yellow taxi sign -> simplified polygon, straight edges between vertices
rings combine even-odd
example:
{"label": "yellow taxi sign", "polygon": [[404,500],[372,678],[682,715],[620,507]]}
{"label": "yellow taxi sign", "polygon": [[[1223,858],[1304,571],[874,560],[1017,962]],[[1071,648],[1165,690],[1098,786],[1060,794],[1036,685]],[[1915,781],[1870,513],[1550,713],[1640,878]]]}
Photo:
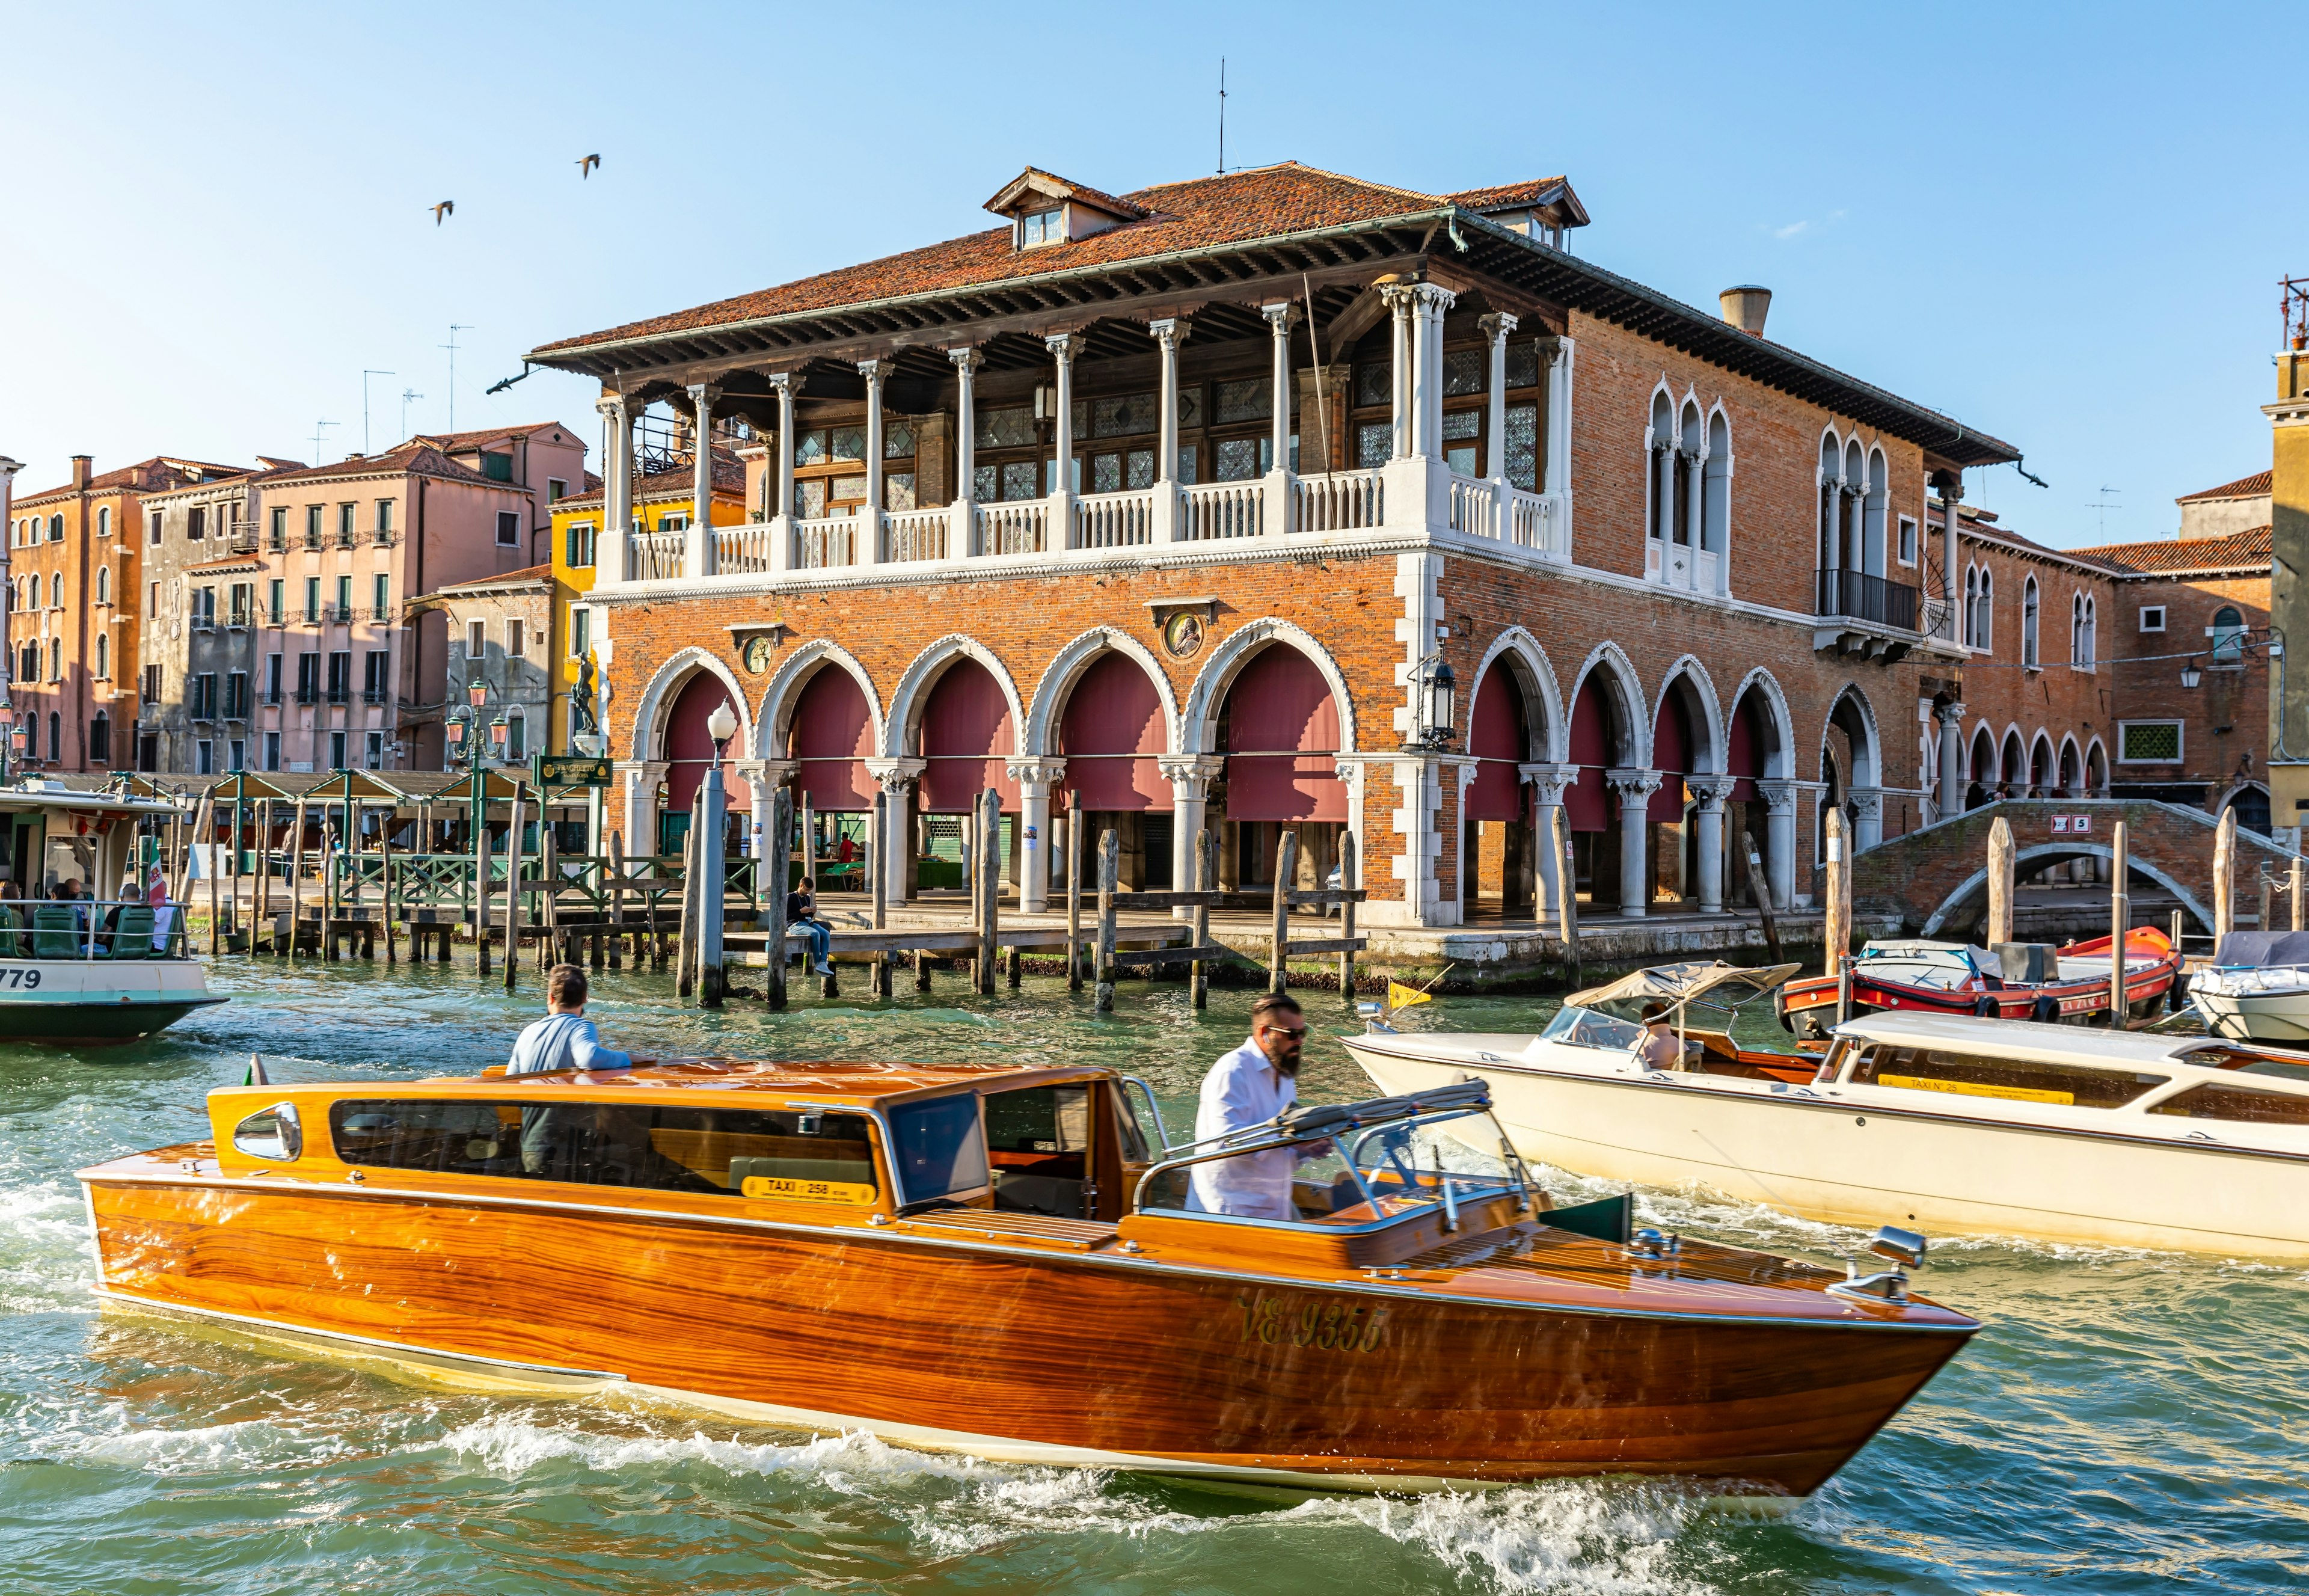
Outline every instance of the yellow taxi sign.
{"label": "yellow taxi sign", "polygon": [[877,1198],[877,1188],[872,1184],[780,1177],[746,1176],[741,1183],[741,1194],[748,1199],[768,1199],[864,1205],[870,1205]]}
{"label": "yellow taxi sign", "polygon": [[1390,981],[1388,991],[1388,1008],[1393,1010],[1433,1001],[1431,993]]}

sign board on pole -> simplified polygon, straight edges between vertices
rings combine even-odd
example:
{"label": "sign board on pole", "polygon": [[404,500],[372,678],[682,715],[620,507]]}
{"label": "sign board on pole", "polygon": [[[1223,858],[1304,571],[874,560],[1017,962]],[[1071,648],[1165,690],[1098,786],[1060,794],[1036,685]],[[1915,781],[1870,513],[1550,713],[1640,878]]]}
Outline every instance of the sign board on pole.
{"label": "sign board on pole", "polygon": [[533,773],[535,783],[541,787],[575,787],[606,788],[611,785],[611,761],[608,759],[573,755],[552,755],[540,753],[534,756]]}

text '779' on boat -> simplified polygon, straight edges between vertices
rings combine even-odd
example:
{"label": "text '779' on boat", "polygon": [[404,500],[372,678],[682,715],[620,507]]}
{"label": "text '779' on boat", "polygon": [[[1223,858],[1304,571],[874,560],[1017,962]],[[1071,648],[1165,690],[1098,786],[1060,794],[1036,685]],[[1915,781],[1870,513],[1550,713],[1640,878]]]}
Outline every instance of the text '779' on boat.
{"label": "text '779' on boat", "polygon": [[[1171,1145],[1145,1085],[1105,1069],[968,1064],[765,1063],[702,1058],[605,1071],[219,1089],[208,1097],[213,1137],[83,1169],[103,1298],[113,1309],[171,1313],[503,1388],[620,1391],[749,1418],[1007,1460],[1318,1489],[1418,1490],[1620,1474],[1681,1479],[1705,1496],[1771,1508],[1808,1495],[1850,1459],[1980,1327],[1907,1289],[1923,1238],[1886,1229],[1868,1276],[1630,1227],[1629,1198],[1557,1209],[1513,1153],[1480,1084],[1445,1083],[1353,1105],[1305,1106],[1226,1139]],[[1280,1153],[1293,1219],[1252,1219],[1198,1210],[1197,1169]]]}

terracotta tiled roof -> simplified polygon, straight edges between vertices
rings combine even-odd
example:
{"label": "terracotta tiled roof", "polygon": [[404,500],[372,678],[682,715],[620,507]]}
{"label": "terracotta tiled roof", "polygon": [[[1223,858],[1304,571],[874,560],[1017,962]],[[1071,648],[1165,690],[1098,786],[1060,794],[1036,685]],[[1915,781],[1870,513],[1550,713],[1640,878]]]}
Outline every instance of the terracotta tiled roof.
{"label": "terracotta tiled roof", "polygon": [[1022,279],[1056,272],[1440,209],[1448,202],[1440,196],[1383,186],[1291,162],[1141,189],[1123,197],[1153,214],[1076,240],[1025,250],[1014,249],[1010,228],[994,229],[727,299],[542,346],[540,353],[892,297]]}
{"label": "terracotta tiled roof", "polygon": [[2175,501],[2178,504],[2188,504],[2193,502],[2266,496],[2272,493],[2273,471],[2264,471],[2224,485],[2184,496]]}
{"label": "terracotta tiled roof", "polygon": [[573,429],[562,423],[548,421],[540,423],[496,427],[491,429],[445,433],[420,433],[412,435],[409,442],[429,443],[448,453],[470,451],[519,433],[532,437],[550,431],[558,431],[576,441],[583,442],[583,437]]}
{"label": "terracotta tiled roof", "polygon": [[1561,176],[1454,193],[1443,197],[1470,210],[1483,212],[1556,201],[1565,201],[1578,225],[1587,221],[1586,211],[1570,189],[1568,178]]}
{"label": "terracotta tiled roof", "polygon": [[[2002,545],[2015,551],[2074,565],[2080,565],[2113,575],[2119,574],[2122,568],[2106,558],[2104,551],[2090,550],[2066,550],[2051,547],[1994,523],[1994,517],[1976,518],[1970,506],[1959,508],[1959,532],[1963,537],[1987,543]],[[1933,524],[1927,530],[1938,532],[1938,524]]]}
{"label": "terracotta tiled roof", "polygon": [[2132,574],[2154,574],[2193,570],[2266,568],[2273,561],[2272,527],[2263,526],[2218,538],[2171,539],[2109,545],[2076,551]]}
{"label": "terracotta tiled roof", "polygon": [[[673,498],[687,499],[693,490],[693,473],[687,465],[673,470],[644,474],[636,481],[636,503]],[[742,462],[718,449],[713,459],[713,480],[715,495],[742,499],[746,490],[746,470]],[[588,472],[589,491],[557,501],[555,508],[596,509],[604,506],[604,484],[599,477]]]}
{"label": "terracotta tiled roof", "polygon": [[456,584],[443,585],[437,592],[445,594],[536,582],[547,582],[552,578],[552,567],[549,564],[539,564],[532,567]]}
{"label": "terracotta tiled roof", "polygon": [[[157,492],[188,485],[205,476],[227,477],[244,473],[245,467],[158,455],[137,464],[93,475],[88,490],[91,493]],[[20,508],[48,501],[70,499],[76,490],[69,482],[58,487],[14,497],[13,503]]]}
{"label": "terracotta tiled roof", "polygon": [[337,464],[282,473],[267,479],[273,483],[287,484],[380,474],[408,473],[506,489],[512,485],[496,481],[451,459],[429,441],[413,440],[378,455],[350,458]]}
{"label": "terracotta tiled roof", "polygon": [[1040,191],[1055,193],[1059,197],[1075,199],[1115,216],[1133,220],[1144,218],[1149,213],[1145,206],[1080,183],[1076,183],[1042,169],[1028,167],[989,201],[985,208],[992,210],[1029,179],[1042,179],[1036,186]]}
{"label": "terracotta tiled roof", "polygon": [[261,557],[248,554],[229,556],[185,568],[187,574],[203,573],[221,573],[232,570],[244,569],[253,570],[262,568],[264,563]]}

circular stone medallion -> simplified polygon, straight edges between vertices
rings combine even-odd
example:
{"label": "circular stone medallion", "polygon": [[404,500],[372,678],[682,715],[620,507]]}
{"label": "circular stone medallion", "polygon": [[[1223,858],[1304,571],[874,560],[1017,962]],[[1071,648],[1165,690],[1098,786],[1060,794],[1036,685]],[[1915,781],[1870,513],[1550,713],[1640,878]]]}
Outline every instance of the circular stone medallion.
{"label": "circular stone medallion", "polygon": [[1164,624],[1163,633],[1165,647],[1172,656],[1182,659],[1190,657],[1198,653],[1205,640],[1204,622],[1198,614],[1183,611],[1172,614]]}

